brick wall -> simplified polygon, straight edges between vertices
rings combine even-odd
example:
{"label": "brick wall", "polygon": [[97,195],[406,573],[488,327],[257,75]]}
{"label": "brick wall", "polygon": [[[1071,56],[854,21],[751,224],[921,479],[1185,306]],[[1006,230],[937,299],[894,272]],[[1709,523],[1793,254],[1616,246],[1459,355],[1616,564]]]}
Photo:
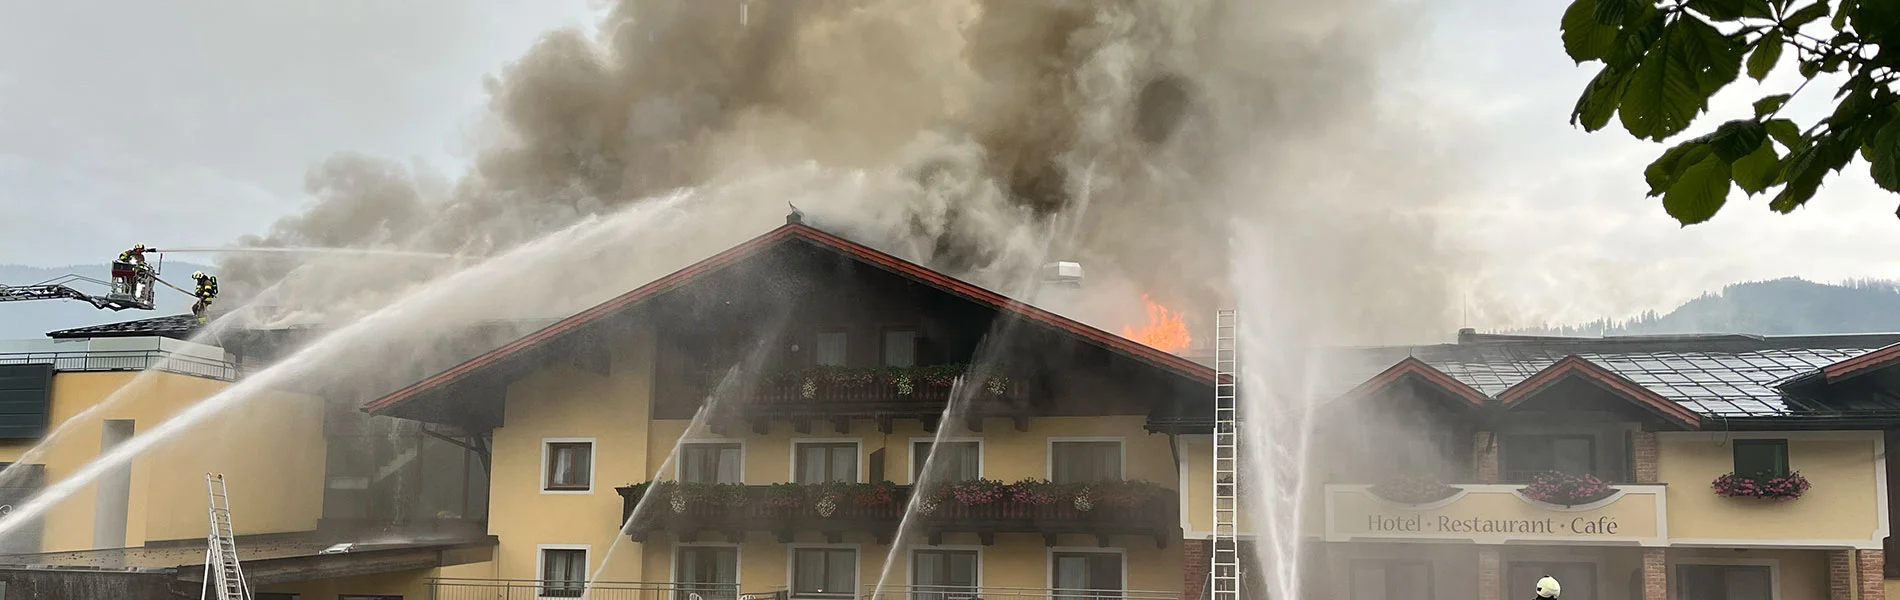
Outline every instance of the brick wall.
{"label": "brick wall", "polygon": [[1634,474],[1635,482],[1641,484],[1653,484],[1659,482],[1659,450],[1656,432],[1640,431],[1633,434]]}
{"label": "brick wall", "polygon": [[1644,548],[1642,569],[1643,575],[1643,588],[1644,600],[1669,600],[1669,584],[1665,548]]}
{"label": "brick wall", "polygon": [[1211,556],[1211,540],[1184,540],[1183,551],[1183,563],[1182,600],[1200,600],[1208,582]]}
{"label": "brick wall", "polygon": [[1474,432],[1473,438],[1474,448],[1474,466],[1477,483],[1497,483],[1499,479],[1499,470],[1498,449],[1494,433],[1486,431]]}
{"label": "brick wall", "polygon": [[1857,586],[1856,561],[1853,550],[1833,550],[1828,552],[1828,580],[1829,600],[1853,600],[1855,587]]}
{"label": "brick wall", "polygon": [[1501,596],[1503,589],[1500,552],[1498,546],[1480,546],[1478,550],[1478,600],[1502,600]]}
{"label": "brick wall", "polygon": [[1884,550],[1860,550],[1856,552],[1858,556],[1859,594],[1859,600],[1885,600],[1884,563]]}

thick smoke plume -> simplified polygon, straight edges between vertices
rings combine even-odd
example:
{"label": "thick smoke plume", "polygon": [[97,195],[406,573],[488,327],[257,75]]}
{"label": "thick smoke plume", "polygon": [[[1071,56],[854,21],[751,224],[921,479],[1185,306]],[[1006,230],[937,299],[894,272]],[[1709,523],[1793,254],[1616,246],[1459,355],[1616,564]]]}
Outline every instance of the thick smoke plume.
{"label": "thick smoke plume", "polygon": [[[600,273],[633,262],[658,275],[779,224],[794,196],[817,225],[1000,290],[1047,259],[1078,260],[1088,269],[1089,292],[1053,307],[1112,330],[1141,318],[1141,293],[1196,316],[1231,303],[1230,280],[1252,276],[1285,280],[1287,294],[1330,326],[1335,341],[1385,341],[1443,334],[1452,324],[1455,291],[1441,268],[1454,259],[1438,233],[1442,191],[1417,132],[1381,100],[1379,72],[1398,48],[1401,12],[1379,0],[1301,2],[1290,0],[626,0],[612,4],[596,31],[554,30],[488,84],[492,113],[471,171],[449,177],[374,158],[343,154],[311,170],[307,183],[316,205],[247,243],[268,246],[359,246],[489,255],[569,224],[678,188],[735,185],[752,193],[725,193],[683,209],[697,217],[601,258]],[[343,258],[294,263],[284,256],[235,255],[222,265],[224,284],[235,301],[286,279],[257,304],[276,307],[265,320],[347,319],[455,265],[438,261]],[[558,317],[625,288],[626,281],[577,273],[574,279],[523,292],[548,301],[525,303],[549,314],[497,314],[492,317]],[[1286,259],[1252,268],[1227,259],[1237,222],[1252,236],[1269,236]]]}

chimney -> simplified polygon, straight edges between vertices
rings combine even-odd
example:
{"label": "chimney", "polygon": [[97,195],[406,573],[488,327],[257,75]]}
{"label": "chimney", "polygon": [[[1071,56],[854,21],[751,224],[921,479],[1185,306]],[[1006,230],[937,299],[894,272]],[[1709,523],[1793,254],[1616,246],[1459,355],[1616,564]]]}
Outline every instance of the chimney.
{"label": "chimney", "polygon": [[1463,328],[1458,331],[1457,344],[1470,344],[1476,342],[1477,334],[1475,328]]}

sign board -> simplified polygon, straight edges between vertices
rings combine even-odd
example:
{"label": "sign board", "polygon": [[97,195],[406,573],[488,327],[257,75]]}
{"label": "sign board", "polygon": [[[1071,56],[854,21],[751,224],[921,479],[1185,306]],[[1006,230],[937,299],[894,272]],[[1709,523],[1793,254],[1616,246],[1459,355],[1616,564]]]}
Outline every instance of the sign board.
{"label": "sign board", "polygon": [[1517,494],[1518,485],[1459,485],[1460,492],[1446,499],[1422,505],[1408,505],[1385,500],[1369,492],[1366,485],[1327,485],[1325,491],[1325,540],[1394,539],[1464,540],[1484,544],[1555,541],[1581,543],[1663,546],[1667,536],[1663,485],[1622,485],[1616,494],[1595,503],[1569,507],[1534,502]]}

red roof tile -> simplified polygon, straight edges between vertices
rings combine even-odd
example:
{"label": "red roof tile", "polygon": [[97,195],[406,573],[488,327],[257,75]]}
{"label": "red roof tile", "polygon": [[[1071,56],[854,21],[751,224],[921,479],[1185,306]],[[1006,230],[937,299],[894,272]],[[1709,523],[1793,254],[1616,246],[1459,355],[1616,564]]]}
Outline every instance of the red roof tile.
{"label": "red roof tile", "polygon": [[455,382],[499,361],[659,293],[679,287],[698,276],[745,259],[779,243],[794,239],[809,241],[948,292],[1015,314],[1022,318],[1052,326],[1109,349],[1194,379],[1212,381],[1214,374],[1209,367],[1023,303],[863,245],[799,223],[788,224],[607,301],[494,350],[366,404],[365,411],[381,412],[433,389]]}

